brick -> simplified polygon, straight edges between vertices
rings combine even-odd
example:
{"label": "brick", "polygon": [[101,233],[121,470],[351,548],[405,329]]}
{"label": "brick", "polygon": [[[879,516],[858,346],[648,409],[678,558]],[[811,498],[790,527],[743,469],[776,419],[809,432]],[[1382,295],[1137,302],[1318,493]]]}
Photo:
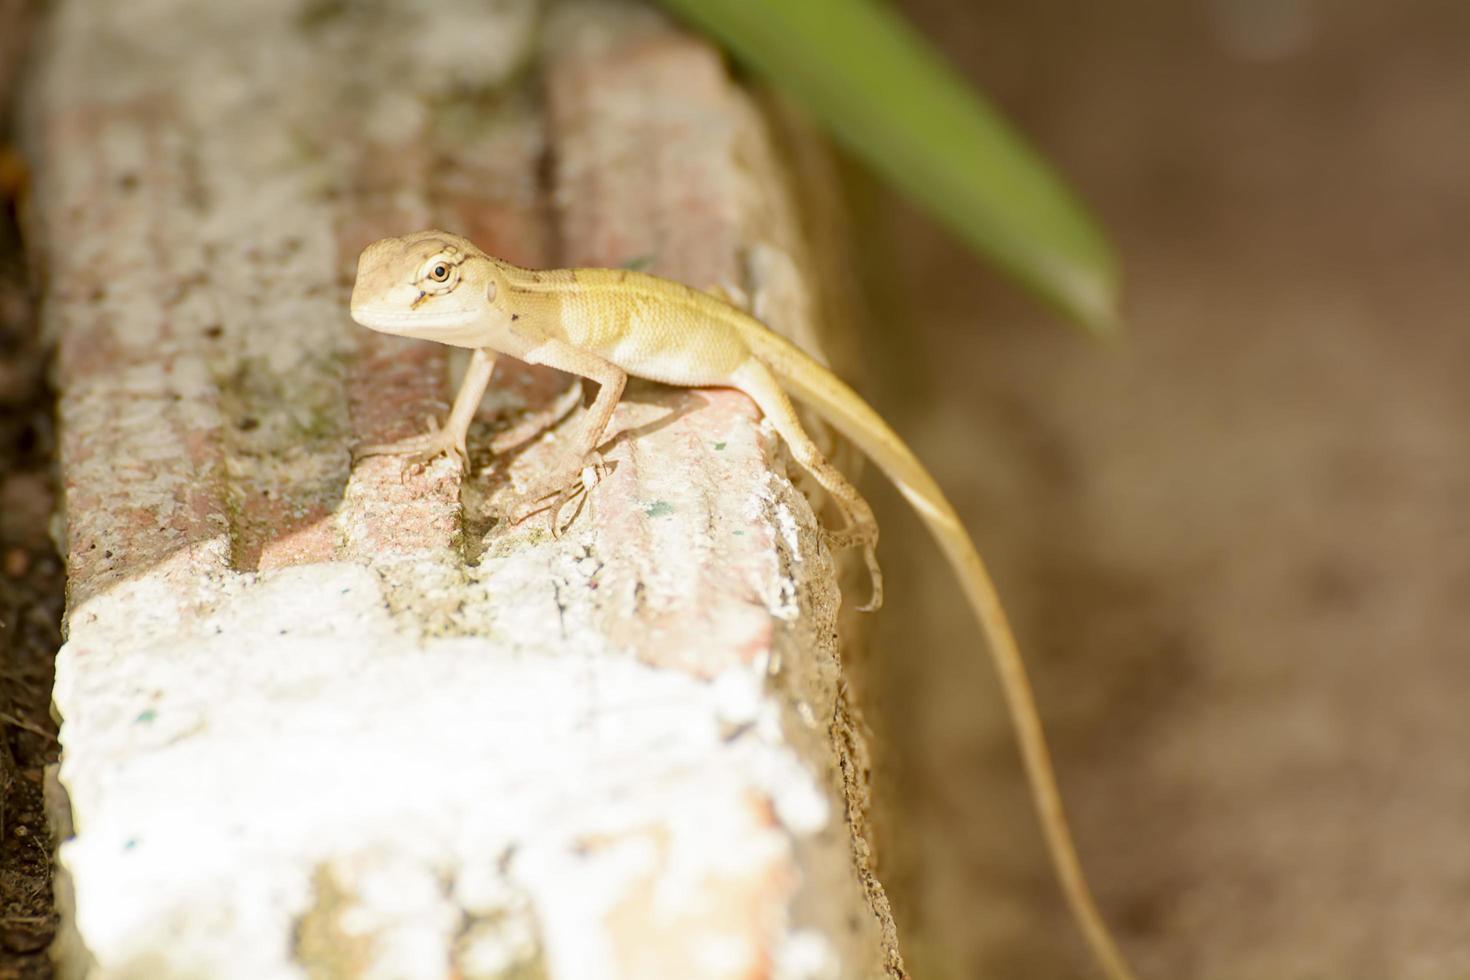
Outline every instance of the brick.
{"label": "brick", "polygon": [[[245,8],[168,1],[125,10],[99,0],[61,0],[32,98],[39,260],[49,272],[48,326],[58,339],[70,603],[55,693],[65,754],[58,777],[77,832],[60,850],[66,925],[58,953],[65,976],[501,976],[536,968],[551,975],[857,976],[883,973],[882,916],[871,913],[855,863],[840,766],[853,749],[835,642],[839,593],[810,505],[787,478],[777,442],[742,394],[630,385],[604,456],[608,471],[558,538],[538,519],[512,528],[498,517],[508,489],[554,459],[566,436],[555,429],[490,460],[485,448],[525,413],[550,412],[568,380],[503,358],[471,439],[476,471],[444,459],[405,476],[397,459],[349,460],[352,445],[410,434],[450,399],[454,356],[434,346],[379,336],[350,324],[345,303],[357,249],[374,238],[435,224],[468,233],[485,248],[524,264],[639,262],[700,287],[730,283],[771,303],[769,319],[809,343],[816,336],[797,220],[760,118],[712,50],[641,6],[607,2],[557,5],[534,52],[534,5],[444,0],[427,23],[407,9],[266,1]],[[516,73],[535,54],[539,78]]]}

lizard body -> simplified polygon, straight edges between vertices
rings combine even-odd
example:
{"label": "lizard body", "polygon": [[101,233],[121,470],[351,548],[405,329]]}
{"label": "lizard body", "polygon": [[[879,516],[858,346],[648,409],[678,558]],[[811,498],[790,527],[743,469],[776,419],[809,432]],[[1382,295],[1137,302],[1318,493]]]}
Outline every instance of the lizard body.
{"label": "lizard body", "polygon": [[615,269],[528,270],[492,258],[461,237],[434,230],[375,242],[362,252],[351,302],[351,317],[373,330],[471,348],[472,359],[445,426],[398,443],[363,447],[358,454],[466,455],[465,435],[489,380],[497,353],[553,367],[600,384],[583,430],[565,464],[524,492],[511,515],[520,520],[546,498],[576,483],[586,460],[601,442],[628,375],[679,386],[737,388],[751,397],[785,442],[794,458],[831,494],[846,520],[846,527],[829,535],[831,545],[862,547],[873,584],[869,609],[881,604],[882,582],[876,559],[877,525],[865,500],[826,459],[802,427],[787,392],[815,410],[874,461],[920,515],[945,554],[989,642],[1012,718],[1047,844],[1067,899],[1101,967],[1112,980],[1131,980],[1132,975],[1095,907],[1071,838],[1034,700],[1016,643],[987,570],[954,509],[918,458],[866,402],[830,371],[750,315],[711,294],[641,272]]}

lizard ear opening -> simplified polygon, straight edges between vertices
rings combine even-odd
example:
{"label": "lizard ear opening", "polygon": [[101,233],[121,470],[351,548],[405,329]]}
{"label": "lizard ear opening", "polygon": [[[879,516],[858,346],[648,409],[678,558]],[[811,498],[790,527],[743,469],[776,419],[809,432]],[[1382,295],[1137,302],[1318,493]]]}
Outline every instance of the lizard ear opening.
{"label": "lizard ear opening", "polygon": [[486,290],[486,301],[493,303],[497,295],[497,284],[493,278],[487,281]]}

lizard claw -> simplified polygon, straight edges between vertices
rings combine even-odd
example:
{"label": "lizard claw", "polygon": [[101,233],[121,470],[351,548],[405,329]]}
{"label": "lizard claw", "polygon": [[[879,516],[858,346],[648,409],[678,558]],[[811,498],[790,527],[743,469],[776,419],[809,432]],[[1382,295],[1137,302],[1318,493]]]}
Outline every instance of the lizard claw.
{"label": "lizard claw", "polygon": [[[581,511],[582,504],[587,500],[589,487],[584,482],[577,482],[562,490],[551,504],[549,512],[549,531],[554,539],[559,539],[577,518]],[[569,519],[564,524],[560,518],[564,506],[573,499],[580,501]]]}
{"label": "lizard claw", "polygon": [[869,542],[864,545],[864,558],[869,576],[871,589],[868,601],[858,607],[859,611],[866,612],[872,612],[877,610],[883,605],[883,579],[882,572],[876,557],[876,542]]}
{"label": "lizard claw", "polygon": [[590,493],[605,475],[605,467],[600,458],[594,458],[576,471],[559,473],[537,482],[518,495],[510,505],[507,512],[508,520],[514,525],[543,510],[549,509],[550,531],[554,537],[560,537],[580,513],[580,506],[564,525],[560,520],[560,515],[567,502]]}
{"label": "lizard claw", "polygon": [[415,474],[422,472],[428,462],[440,455],[453,455],[459,459],[463,470],[468,474],[470,466],[464,432],[455,432],[441,427],[434,416],[426,416],[425,421],[427,432],[391,443],[373,444],[357,447],[353,453],[354,460],[376,455],[400,455],[408,457],[400,473],[400,481],[404,480],[410,473]]}
{"label": "lizard claw", "polygon": [[869,600],[856,608],[863,612],[874,612],[882,606],[884,593],[882,572],[876,557],[877,536],[876,527],[867,527],[858,525],[826,532],[826,539],[829,549],[838,550],[853,547],[861,547],[871,586]]}

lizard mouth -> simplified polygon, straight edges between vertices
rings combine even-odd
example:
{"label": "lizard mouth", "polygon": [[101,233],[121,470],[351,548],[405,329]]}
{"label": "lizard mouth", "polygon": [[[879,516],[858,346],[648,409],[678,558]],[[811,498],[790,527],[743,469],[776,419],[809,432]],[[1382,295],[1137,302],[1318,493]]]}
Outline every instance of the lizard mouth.
{"label": "lizard mouth", "polygon": [[475,319],[471,314],[455,311],[418,312],[379,307],[353,307],[350,311],[351,318],[361,325],[379,331],[395,332],[401,328],[410,328],[416,330],[450,329],[468,325]]}

